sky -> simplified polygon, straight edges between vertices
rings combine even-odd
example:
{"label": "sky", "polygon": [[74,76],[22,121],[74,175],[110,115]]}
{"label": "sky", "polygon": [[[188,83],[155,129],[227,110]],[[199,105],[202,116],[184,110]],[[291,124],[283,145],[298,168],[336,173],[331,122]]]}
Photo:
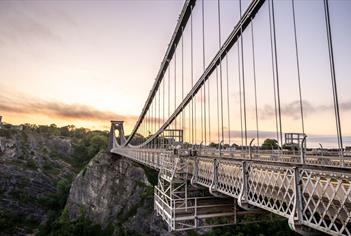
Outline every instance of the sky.
{"label": "sky", "polygon": [[[0,112],[5,122],[17,124],[24,123],[49,124],[54,123],[60,126],[70,124],[96,129],[109,129],[109,120],[126,120],[126,134],[131,130],[140,113],[154,81],[183,5],[183,0],[89,1],[4,1],[0,2]],[[297,36],[304,111],[305,132],[315,144],[322,142],[330,146],[335,146],[336,132],[324,14],[322,1],[295,1]],[[275,1],[278,68],[280,83],[283,132],[302,132],[301,122],[291,1]],[[350,22],[351,2],[342,0],[330,1],[330,11],[342,130],[346,145],[351,145],[351,81],[350,77],[351,59],[351,31]],[[257,88],[259,129],[263,137],[274,136],[276,127],[274,105],[268,7],[266,2],[253,21],[253,26]],[[221,24],[221,43],[219,41],[217,0],[205,0],[205,67],[209,64],[219,47],[225,40],[240,16],[239,0],[220,0]],[[224,87],[224,94],[229,94],[229,99],[224,101],[224,117],[225,135],[227,140],[229,135],[239,143],[240,117],[240,97],[237,75],[243,76],[237,65],[242,63],[237,57],[240,48],[237,42],[228,53],[228,69],[224,58],[222,63]],[[254,137],[256,128],[251,31],[246,29],[243,36],[243,47],[246,89],[247,123],[249,138]],[[194,52],[193,84],[201,76],[203,69],[201,0],[193,11],[193,29]],[[185,76],[184,95],[191,89],[190,46],[190,28],[189,23],[184,30],[184,72]],[[170,79],[180,86],[181,64],[181,50],[179,46],[169,68]],[[208,79],[207,87],[211,88],[210,110],[216,111],[216,72]],[[218,122],[216,115],[212,113],[210,137],[216,142],[218,134],[217,129]],[[182,101],[182,95],[179,87],[170,99],[171,111]],[[198,95],[195,99],[199,115],[203,99]],[[242,0],[242,10],[248,6],[249,0]],[[196,130],[200,130],[200,120],[198,116]],[[184,122],[184,130],[189,129],[189,124]],[[226,76],[227,71],[229,79],[227,83]]]}
{"label": "sky", "polygon": [[183,3],[178,1],[0,1],[0,112],[6,122],[18,124],[24,122],[43,124],[55,123],[59,125],[71,124],[93,128],[108,128],[110,119],[127,119],[133,122],[138,117],[155,77]]}

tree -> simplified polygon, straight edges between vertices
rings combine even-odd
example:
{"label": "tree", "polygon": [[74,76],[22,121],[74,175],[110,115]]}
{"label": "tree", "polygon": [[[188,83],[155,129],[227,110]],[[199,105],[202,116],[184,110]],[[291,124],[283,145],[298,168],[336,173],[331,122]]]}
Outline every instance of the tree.
{"label": "tree", "polygon": [[235,143],[234,143],[230,146],[234,148],[239,148],[240,146]]}
{"label": "tree", "polygon": [[277,149],[279,148],[278,141],[274,139],[271,139],[267,138],[263,143],[261,147],[263,148],[261,149]]}
{"label": "tree", "polygon": [[213,148],[217,148],[218,146],[218,144],[213,142],[212,141],[209,145],[209,147]]}

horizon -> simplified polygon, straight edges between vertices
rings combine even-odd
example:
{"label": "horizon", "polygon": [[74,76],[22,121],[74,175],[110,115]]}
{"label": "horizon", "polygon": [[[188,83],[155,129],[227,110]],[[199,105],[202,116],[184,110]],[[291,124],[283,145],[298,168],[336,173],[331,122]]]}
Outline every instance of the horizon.
{"label": "horizon", "polygon": [[[313,135],[307,136],[308,140],[307,145],[308,148],[315,148],[319,149],[321,140],[323,140],[325,145],[323,145],[323,148],[331,149],[335,149],[334,145],[335,143],[335,137],[332,135],[315,135],[311,134]],[[68,124],[60,126],[56,125],[55,123],[49,124],[40,124],[28,123],[14,124],[4,121],[4,118],[1,123],[5,125],[8,124],[12,126],[31,125],[38,126],[36,127],[44,126],[49,127],[53,125],[57,128],[61,128],[65,127],[72,126],[76,129],[85,129],[89,131],[98,131],[109,132],[109,129],[93,129],[86,127],[81,127],[83,126],[78,127],[72,124]],[[275,132],[271,131],[259,131],[264,134],[264,139],[271,139],[276,140],[274,136],[275,136]],[[239,136],[240,131],[239,130],[237,131],[233,131],[233,133],[238,133],[234,136],[231,136],[237,140],[237,142],[233,142],[229,145],[235,145],[233,144],[240,146],[240,140],[239,142],[240,134]],[[345,141],[345,143],[351,143],[351,136],[343,136]],[[257,131],[253,130],[248,130],[249,135],[251,132],[251,136]],[[351,146],[345,145],[344,148],[350,148]],[[142,134],[137,133],[141,136]],[[214,143],[216,142],[211,142]],[[223,143],[226,144],[228,143]],[[254,147],[256,146],[255,144]]]}

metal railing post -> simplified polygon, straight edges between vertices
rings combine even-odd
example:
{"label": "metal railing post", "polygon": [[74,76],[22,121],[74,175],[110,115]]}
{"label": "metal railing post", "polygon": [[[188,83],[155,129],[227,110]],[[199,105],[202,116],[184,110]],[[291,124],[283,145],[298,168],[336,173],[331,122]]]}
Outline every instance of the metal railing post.
{"label": "metal railing post", "polygon": [[300,148],[300,163],[303,164],[305,163],[305,148],[307,135],[306,137],[306,134],[302,140]]}
{"label": "metal railing post", "polygon": [[238,197],[238,205],[243,208],[246,209],[248,209],[248,177],[249,173],[248,170],[248,166],[247,161],[243,161],[242,164],[242,183],[241,190]]}
{"label": "metal railing post", "polygon": [[221,140],[221,142],[219,144],[219,155],[221,158],[222,154],[222,143],[225,141]]}
{"label": "metal railing post", "polygon": [[[300,177],[300,171],[299,167],[295,167],[293,168],[294,176],[294,190],[295,196],[294,203],[294,207],[293,211],[292,211],[288,221],[290,228],[297,232],[301,231],[297,227],[302,224],[303,214],[302,209],[303,211],[302,198],[302,181]],[[296,220],[295,217],[295,213],[296,215]]]}
{"label": "metal railing post", "polygon": [[192,186],[193,185],[197,182],[198,172],[198,159],[196,155],[194,158],[194,160],[193,175],[190,182],[191,182]]}
{"label": "metal railing post", "polygon": [[252,159],[252,155],[251,150],[252,144],[255,139],[256,138],[252,138],[252,139],[249,144],[249,157],[251,161]]}

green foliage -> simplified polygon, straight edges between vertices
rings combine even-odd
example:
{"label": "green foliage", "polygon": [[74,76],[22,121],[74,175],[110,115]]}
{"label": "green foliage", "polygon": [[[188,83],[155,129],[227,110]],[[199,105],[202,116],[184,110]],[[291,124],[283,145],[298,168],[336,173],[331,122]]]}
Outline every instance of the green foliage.
{"label": "green foliage", "polygon": [[[16,134],[17,146],[19,153],[19,160],[11,161],[11,163],[26,169],[37,170],[37,164],[33,156],[36,155],[42,155],[43,162],[41,166],[44,173],[53,177],[60,176],[60,166],[54,164],[57,163],[48,159],[62,160],[71,165],[77,174],[100,150],[106,150],[108,142],[108,132],[104,131],[93,131],[83,128],[77,128],[72,125],[62,127],[58,127],[54,123],[48,126],[42,125],[24,124],[22,131],[11,125],[5,124],[0,130],[0,137],[13,138]],[[43,198],[37,199],[32,197],[24,192],[17,192],[13,197],[24,203],[32,202],[46,209],[48,218],[45,224],[40,225],[38,235],[112,235],[108,231],[102,230],[99,226],[91,224],[87,219],[83,217],[71,222],[64,216],[60,217],[67,200],[73,176],[63,176],[57,183],[56,192],[50,194]],[[48,138],[61,136],[68,138],[71,142],[73,150],[72,154],[68,155],[63,151],[56,147],[46,146],[42,142],[35,151],[31,148],[29,140],[30,136],[36,137],[36,133]],[[7,232],[11,235],[15,231],[16,227],[22,227],[25,225],[29,225],[26,232],[30,232],[30,229],[38,228],[39,222],[24,222],[25,216],[10,216],[7,211],[6,214],[0,210],[0,233]]]}
{"label": "green foliage", "polygon": [[11,233],[13,232],[17,222],[15,217],[9,214],[9,212],[1,211],[0,212],[0,226],[1,232],[6,233]]}
{"label": "green foliage", "polygon": [[66,203],[71,185],[71,180],[69,179],[61,179],[57,184],[56,188],[56,192],[51,194],[47,197],[43,198],[39,200],[40,204],[46,207],[48,211],[48,220],[46,224],[40,226],[38,235],[48,235],[51,231],[53,226],[55,225],[58,218],[61,214],[64,207]]}
{"label": "green foliage", "polygon": [[73,147],[74,149],[73,154],[73,158],[74,162],[73,165],[80,170],[82,168],[100,151],[105,150],[107,149],[108,141],[108,134],[107,132],[97,131],[89,131],[84,137],[79,139],[77,138],[73,139]]}
{"label": "green foliage", "polygon": [[53,226],[51,230],[48,234],[44,234],[42,230],[36,235],[41,236],[41,235],[58,236],[78,236],[76,235],[83,236],[109,236],[113,234],[114,228],[110,225],[103,230],[100,225],[94,224],[83,214],[76,220],[70,220],[68,214],[67,209],[65,209],[60,217],[56,221]]}
{"label": "green foliage", "polygon": [[51,194],[47,197],[40,200],[43,205],[52,210],[59,211],[63,209],[66,203],[66,201],[68,197],[71,184],[71,180],[63,179],[57,183],[56,190],[56,192]]}
{"label": "green foliage", "polygon": [[5,126],[2,128],[0,128],[0,137],[10,138],[17,133],[17,131],[13,129],[9,128],[6,128]]}
{"label": "green foliage", "polygon": [[38,223],[38,222],[28,219],[24,217],[14,215],[8,211],[1,209],[0,212],[0,232],[6,235],[8,234],[10,235],[14,235],[17,227],[20,224],[22,228],[27,230],[27,232],[32,232],[32,230]]}
{"label": "green foliage", "polygon": [[34,160],[32,159],[30,159],[26,161],[26,167],[27,167],[32,170],[36,170],[37,168],[37,166]]}
{"label": "green foliage", "polygon": [[187,236],[197,236],[198,235],[195,230],[191,230],[187,231]]}
{"label": "green foliage", "polygon": [[[70,157],[63,154],[56,150],[51,150],[50,155],[53,158],[58,159],[62,159],[67,162],[71,164],[76,170],[78,172],[89,162],[91,158],[95,156],[99,151],[107,149],[108,141],[108,131],[91,131],[85,128],[77,128],[72,125],[62,127],[58,127],[54,124],[48,125],[50,126],[43,125],[23,124],[24,130],[30,130],[48,136],[60,136],[67,137],[71,138],[72,142],[73,150],[73,155]],[[27,136],[25,132],[21,132],[20,142],[22,149],[22,153],[23,159],[29,157],[30,153],[28,143]],[[45,168],[50,174],[52,170],[54,175],[58,171],[46,166]],[[47,153],[47,149],[43,149],[43,153],[46,150]]]}
{"label": "green foliage", "polygon": [[30,153],[30,147],[28,141],[28,137],[26,133],[25,132],[21,132],[18,136],[19,143],[20,159],[28,160],[32,155]]}
{"label": "green foliage", "polygon": [[158,181],[158,171],[155,170],[148,167],[144,165],[141,165],[137,164],[142,168],[143,168],[145,174],[150,184],[153,186],[157,185]]}
{"label": "green foliage", "polygon": [[274,139],[271,139],[267,138],[263,143],[261,147],[263,148],[261,149],[277,149],[279,148],[278,141]]}
{"label": "green foliage", "polygon": [[214,143],[212,141],[209,145],[209,147],[214,148],[218,148],[218,143]]}
{"label": "green foliage", "polygon": [[[209,232],[204,234],[204,236],[249,236],[253,235],[266,236],[279,236],[283,235],[288,236],[297,236],[298,234],[294,232],[290,229],[286,220],[282,218],[278,217],[269,218],[267,219],[259,219],[263,221],[259,222],[246,224],[239,224],[228,226],[215,228]],[[195,236],[200,235],[194,231],[190,231],[186,233],[189,236]]]}

